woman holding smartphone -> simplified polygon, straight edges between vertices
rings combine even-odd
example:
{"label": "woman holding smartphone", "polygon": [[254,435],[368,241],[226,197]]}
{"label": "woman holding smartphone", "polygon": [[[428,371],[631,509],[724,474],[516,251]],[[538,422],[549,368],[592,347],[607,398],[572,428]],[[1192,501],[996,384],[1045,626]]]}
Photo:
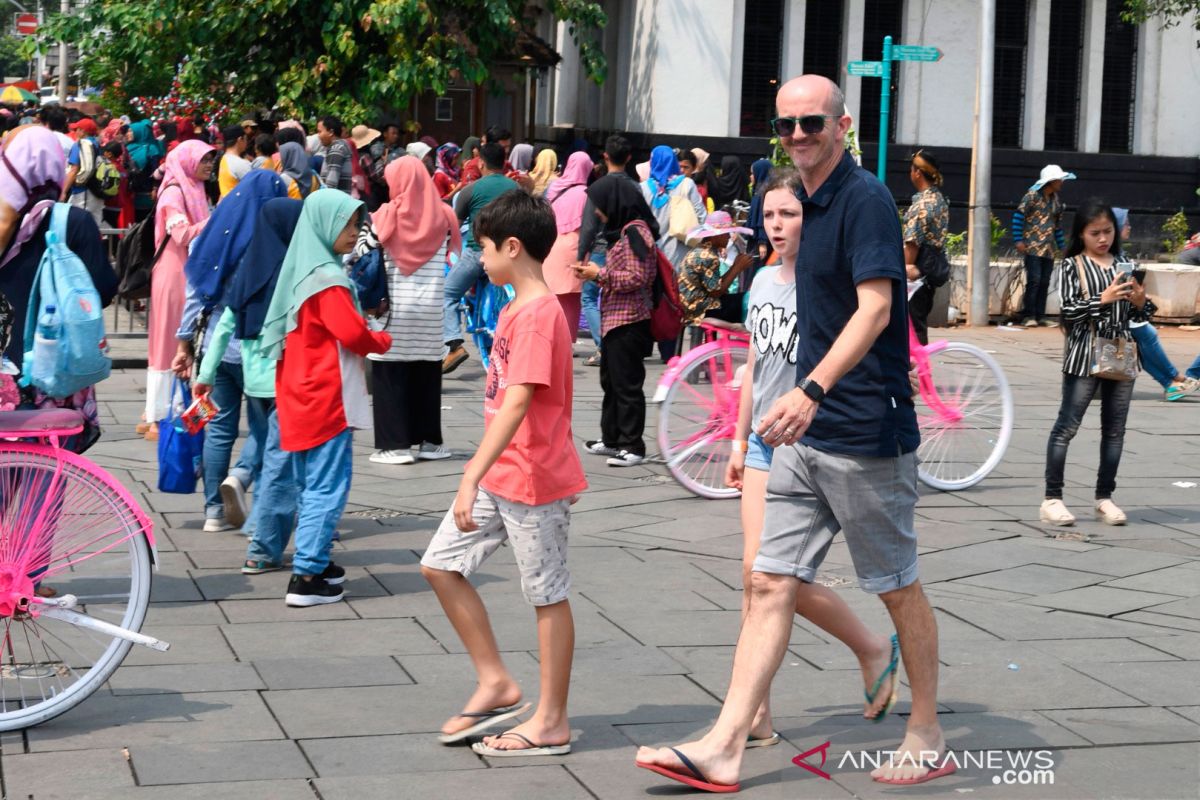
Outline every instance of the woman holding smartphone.
{"label": "woman holding smartphone", "polygon": [[1074,524],[1075,518],[1063,502],[1064,473],[1068,447],[1095,395],[1101,398],[1101,452],[1095,492],[1095,517],[1109,525],[1124,525],[1127,515],[1112,501],[1134,381],[1094,376],[1093,347],[1096,337],[1133,342],[1130,322],[1148,320],[1156,309],[1133,276],[1134,264],[1121,252],[1119,226],[1111,206],[1089,200],[1076,213],[1069,244],[1060,267],[1060,294],[1063,319],[1068,326],[1063,366],[1063,394],[1059,414],[1048,440],[1045,497],[1040,509],[1040,521],[1061,526]]}

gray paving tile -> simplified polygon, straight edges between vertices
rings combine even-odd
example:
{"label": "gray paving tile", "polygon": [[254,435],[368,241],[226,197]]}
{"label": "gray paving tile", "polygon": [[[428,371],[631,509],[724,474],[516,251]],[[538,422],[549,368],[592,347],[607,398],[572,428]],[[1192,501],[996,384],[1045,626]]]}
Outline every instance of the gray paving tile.
{"label": "gray paving tile", "polygon": [[1030,644],[1037,649],[1068,663],[1097,663],[1153,661],[1171,661],[1176,659],[1151,644],[1158,639],[1147,639],[1145,644],[1138,640],[1114,638],[1099,639],[1041,640]]}
{"label": "gray paving tile", "polygon": [[122,666],[108,682],[115,695],[122,695],[168,693],[226,692],[231,691],[259,690],[267,688],[249,663],[231,662],[232,663],[184,664],[153,666]]}
{"label": "gray paving tile", "polygon": [[1046,716],[1095,744],[1132,744],[1164,742],[1200,741],[1200,725],[1162,708],[1121,708],[1117,709],[1081,709],[1042,712]]}
{"label": "gray paving tile", "polygon": [[1186,660],[1200,661],[1200,635],[1180,632],[1174,635],[1138,637],[1136,641]]}
{"label": "gray paving tile", "polygon": [[[296,621],[299,615],[298,610],[287,606],[279,596],[269,599],[221,600],[214,605],[222,611],[226,621],[233,624]],[[350,605],[345,601],[303,609],[302,614],[304,620],[358,619],[358,616]]]}
{"label": "gray paving tile", "polygon": [[318,656],[332,649],[341,656],[371,656],[406,653],[428,653],[441,652],[441,648],[412,620],[395,619],[375,620],[304,620],[304,609],[294,609],[296,621],[284,622],[231,624],[223,627],[223,632],[240,659],[249,660],[291,657],[301,658]]}
{"label": "gray paving tile", "polygon": [[402,734],[404,735],[362,736],[301,740],[300,745],[321,778],[352,776],[391,775],[411,773],[485,769],[487,765],[466,746],[449,747],[439,744],[431,734]]}
{"label": "gray paving tile", "polygon": [[1099,573],[1122,577],[1167,568],[1181,563],[1185,560],[1176,556],[1145,552],[1132,552],[1127,548],[1111,547],[1065,556],[1056,561],[1056,565],[1065,568]]}
{"label": "gray paving tile", "polygon": [[1089,573],[1038,564],[1029,564],[965,578],[952,583],[962,583],[1032,595],[1038,595],[1059,592],[1099,583],[1108,580],[1108,576],[1095,573]]}
{"label": "gray paving tile", "polygon": [[[1028,710],[1138,706],[1145,704],[1142,698],[1128,691],[1128,687],[1110,681],[1096,672],[1111,668],[1129,673],[1128,667],[1118,664],[1075,667],[1097,679],[1093,680],[1067,667],[1034,663],[1014,671],[1005,664],[943,667],[939,672],[938,701],[956,712]],[[1138,674],[1145,669],[1176,665],[1149,662],[1138,665]]]}
{"label": "gray paving tile", "polygon": [[1111,588],[1106,586],[1090,586],[1063,592],[1032,597],[1022,601],[1032,605],[1109,617],[1170,602],[1175,599],[1170,595]]}
{"label": "gray paving tile", "polygon": [[143,647],[133,647],[122,663],[126,666],[158,666],[170,664],[194,664],[232,662],[235,658],[224,638],[218,625],[158,625],[149,617],[143,625],[142,631],[169,643],[171,648],[164,653]]}
{"label": "gray paving tile", "polygon": [[[413,773],[404,777],[404,795],[398,795],[395,777],[379,776],[335,778],[321,778],[314,782],[324,800],[394,800],[399,796],[418,798],[431,797],[465,797],[477,795],[481,789],[479,772],[472,770],[437,773]],[[487,796],[497,798],[554,798],[558,800],[591,800],[591,796],[583,786],[568,774],[564,766],[527,766],[487,772]]]}
{"label": "gray paving tile", "polygon": [[312,800],[315,796],[308,780],[255,780],[251,781],[217,782],[186,785],[168,785],[141,787],[134,792],[112,798],[112,800],[186,800],[212,800],[216,798],[223,800]]}
{"label": "gray paving tile", "polygon": [[[1132,669],[1122,664],[1087,664],[1075,665],[1077,670],[1122,692],[1153,706],[1186,705],[1195,701],[1197,680],[1200,676],[1200,662],[1178,661],[1174,662],[1146,662],[1137,664],[1136,669]],[[1115,703],[1110,705],[1130,705],[1126,703]],[[1089,706],[1097,706],[1102,704],[1089,704]]]}
{"label": "gray paving tile", "polygon": [[135,788],[133,775],[119,747],[110,741],[98,749],[82,749],[66,757],[59,753],[14,754],[6,749],[3,760],[5,788],[9,797],[23,799],[31,796],[37,800],[97,800],[129,795]]}
{"label": "gray paving tile", "polygon": [[294,689],[313,689],[339,687],[410,685],[412,680],[393,658],[382,656],[341,657],[333,656],[315,656],[311,657],[277,658],[256,658],[253,662],[253,667],[270,690]]}
{"label": "gray paving tile", "polygon": [[137,773],[139,785],[186,784],[250,780],[303,779],[316,775],[294,741],[220,742],[168,745],[144,744],[130,747],[133,765]]}

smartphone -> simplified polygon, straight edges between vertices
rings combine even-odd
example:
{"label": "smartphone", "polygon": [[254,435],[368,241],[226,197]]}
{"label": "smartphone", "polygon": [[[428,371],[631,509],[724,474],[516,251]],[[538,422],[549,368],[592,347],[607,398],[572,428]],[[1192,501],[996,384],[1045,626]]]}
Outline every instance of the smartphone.
{"label": "smartphone", "polygon": [[1132,271],[1132,276],[1135,281],[1140,285],[1144,284],[1144,281],[1146,273],[1146,268],[1137,268]]}

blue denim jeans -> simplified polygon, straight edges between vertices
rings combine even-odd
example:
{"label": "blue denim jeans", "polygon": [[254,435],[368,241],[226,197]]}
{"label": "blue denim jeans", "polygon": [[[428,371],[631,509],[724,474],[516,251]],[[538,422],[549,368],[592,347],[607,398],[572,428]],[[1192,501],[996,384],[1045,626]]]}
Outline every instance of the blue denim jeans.
{"label": "blue denim jeans", "polygon": [[1196,379],[1200,379],[1200,355],[1198,355],[1186,372],[1187,377]]}
{"label": "blue denim jeans", "polygon": [[445,280],[444,297],[443,342],[447,343],[463,341],[462,325],[458,307],[461,300],[484,274],[480,251],[464,247],[461,256],[451,269]]}
{"label": "blue denim jeans", "polygon": [[[599,304],[600,292],[600,286],[594,281],[588,281],[583,284],[581,294],[581,306],[592,338],[598,350],[602,349],[601,323],[602,324]],[[606,263],[607,251],[593,251],[589,260],[603,267]]]}
{"label": "blue denim jeans", "polygon": [[295,454],[281,449],[277,412],[273,408],[269,416],[268,431],[261,476],[255,492],[253,518],[253,533],[247,549],[247,559],[282,563],[283,554],[295,525],[299,491],[295,467]]}
{"label": "blue denim jeans", "polygon": [[1158,335],[1153,325],[1148,323],[1140,325],[1131,325],[1130,330],[1138,348],[1138,352],[1142,361],[1142,365],[1149,374],[1166,389],[1179,374],[1161,346]]}
{"label": "blue denim jeans", "polygon": [[316,447],[293,454],[297,482],[300,486],[299,513],[295,533],[296,552],[293,563],[293,573],[301,575],[318,575],[327,568],[333,536],[348,499],[352,475],[352,430],[347,430]]}
{"label": "blue denim jeans", "polygon": [[1026,282],[1023,319],[1034,319],[1040,322],[1044,318],[1049,288],[1054,266],[1054,260],[1050,257],[1027,254],[1023,257],[1026,274]]}
{"label": "blue denim jeans", "polygon": [[1092,400],[1098,392],[1101,399],[1101,429],[1100,460],[1095,491],[1095,500],[1110,498],[1116,486],[1116,476],[1123,449],[1123,441],[1134,381],[1117,381],[1092,377],[1082,377],[1064,374],[1061,406],[1047,444],[1047,461],[1045,474],[1046,498],[1062,498],[1068,446],[1075,435]]}
{"label": "blue denim jeans", "polygon": [[243,389],[242,365],[223,362],[219,365],[213,384],[211,398],[220,410],[206,426],[202,460],[206,519],[223,519],[223,505],[219,491],[220,484],[229,475],[235,476],[246,487],[250,487],[261,470],[264,445],[267,432],[267,411],[272,400],[248,398],[247,415],[249,434],[236,464],[230,469],[233,446],[238,437]]}

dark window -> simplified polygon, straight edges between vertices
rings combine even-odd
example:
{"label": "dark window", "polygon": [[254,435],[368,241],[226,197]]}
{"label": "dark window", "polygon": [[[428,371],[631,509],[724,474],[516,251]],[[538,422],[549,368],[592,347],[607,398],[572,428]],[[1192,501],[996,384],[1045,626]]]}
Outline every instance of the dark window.
{"label": "dark window", "polygon": [[1132,151],[1137,61],[1137,32],[1135,26],[1121,21],[1120,14],[1124,6],[1123,0],[1108,0],[1107,4],[1105,29],[1103,82],[1100,123],[1100,151],[1105,152],[1128,153]]}
{"label": "dark window", "polygon": [[740,136],[769,136],[769,121],[774,115],[776,93],[778,88],[781,59],[783,20],[783,0],[756,0],[746,4],[744,30],[742,71]]}
{"label": "dark window", "polygon": [[[892,36],[893,44],[920,44],[920,42],[904,42],[901,38],[903,0],[866,0],[863,40],[863,61],[879,61],[882,57],[882,44],[885,36]],[[879,138],[881,91],[881,78],[851,78],[862,81],[862,87],[859,118],[854,122],[861,141],[877,142]],[[890,114],[888,137],[888,142],[894,142],[897,122],[896,91],[900,78],[900,62],[893,62],[892,67]]]}
{"label": "dark window", "polygon": [[805,31],[803,57],[803,73],[808,74],[817,74],[828,78],[843,86],[842,41],[844,13],[844,0],[822,0],[818,2],[807,2],[805,13]]}
{"label": "dark window", "polygon": [[1050,17],[1045,138],[1045,150],[1077,150],[1084,19],[1084,0],[1052,0]]}
{"label": "dark window", "polygon": [[996,10],[994,61],[993,128],[993,147],[1020,148],[1022,144],[1023,114],[1025,91],[1025,81],[1028,10],[1027,0],[998,0]]}

